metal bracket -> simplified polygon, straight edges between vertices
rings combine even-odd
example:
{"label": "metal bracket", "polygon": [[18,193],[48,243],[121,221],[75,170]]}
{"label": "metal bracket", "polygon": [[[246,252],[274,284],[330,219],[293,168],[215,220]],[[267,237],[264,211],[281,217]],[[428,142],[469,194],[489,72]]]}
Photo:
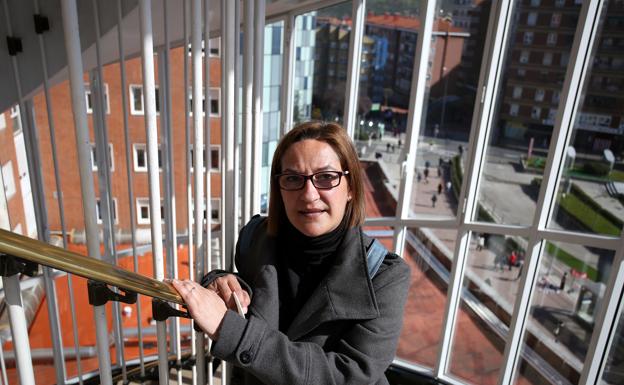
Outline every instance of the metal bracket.
{"label": "metal bracket", "polygon": [[16,274],[21,273],[32,277],[37,273],[38,269],[38,265],[34,262],[28,261],[8,254],[0,253],[0,276],[8,277]]}
{"label": "metal bracket", "polygon": [[124,294],[117,293],[111,290],[105,283],[89,280],[88,283],[88,292],[89,304],[96,306],[100,306],[105,304],[109,301],[116,301],[131,304],[135,303],[137,299],[137,294],[133,292],[125,291]]}
{"label": "metal bracket", "polygon": [[41,34],[44,32],[49,31],[50,27],[49,26],[49,21],[47,17],[43,15],[39,14],[34,14],[33,16],[34,18],[35,30],[37,34]]}
{"label": "metal bracket", "polygon": [[159,321],[164,321],[171,317],[176,317],[191,318],[191,317],[188,311],[184,311],[178,310],[174,308],[167,302],[159,299],[153,298],[152,301],[152,316],[154,320]]}
{"label": "metal bracket", "polygon": [[6,38],[7,42],[8,50],[10,56],[15,56],[23,50],[22,47],[22,43],[21,38],[8,36]]}

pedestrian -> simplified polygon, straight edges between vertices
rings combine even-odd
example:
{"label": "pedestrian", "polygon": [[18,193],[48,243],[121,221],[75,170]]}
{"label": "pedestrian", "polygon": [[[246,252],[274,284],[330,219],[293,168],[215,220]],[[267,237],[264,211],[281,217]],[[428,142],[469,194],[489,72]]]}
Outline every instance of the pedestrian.
{"label": "pedestrian", "polygon": [[509,256],[508,261],[508,268],[510,272],[515,265],[516,265],[517,261],[517,255],[514,249]]}
{"label": "pedestrian", "polygon": [[449,192],[450,193],[452,189],[452,183],[451,181],[447,181],[446,184],[446,188],[447,192]]}
{"label": "pedestrian", "polygon": [[398,141],[398,148],[401,148],[402,142],[400,138]]}
{"label": "pedestrian", "polygon": [[483,236],[479,234],[477,240],[477,251],[481,251],[482,250],[484,246],[485,240]]}
{"label": "pedestrian", "polygon": [[442,191],[443,187],[441,183],[439,183],[437,189],[438,195],[440,195]]}
{"label": "pedestrian", "polygon": [[419,183],[421,181],[422,177],[421,173],[419,172],[417,172],[417,182]]}
{"label": "pedestrian", "polygon": [[391,147],[391,152],[394,153],[395,151],[395,145],[393,144],[391,144],[390,149]]}
{"label": "pedestrian", "polygon": [[524,260],[520,259],[518,263],[519,263],[519,267],[517,277],[516,275],[516,280],[520,279],[520,277],[521,277],[524,265]]}
{"label": "pedestrian", "polygon": [[563,291],[565,288],[566,281],[567,277],[567,272],[564,272],[563,277],[562,275],[559,287],[559,291]]}
{"label": "pedestrian", "polygon": [[440,178],[442,173],[442,170],[440,166],[438,166],[437,169],[437,174],[438,178]]}
{"label": "pedestrian", "polygon": [[423,172],[424,175],[424,179],[425,183],[429,183],[428,182],[429,169],[427,168],[425,168]]}
{"label": "pedestrian", "polygon": [[432,203],[432,207],[436,207],[435,206],[437,199],[437,195],[434,193],[431,198]]}
{"label": "pedestrian", "polygon": [[386,145],[386,150],[389,154],[391,146],[391,145],[392,144],[388,143]]}

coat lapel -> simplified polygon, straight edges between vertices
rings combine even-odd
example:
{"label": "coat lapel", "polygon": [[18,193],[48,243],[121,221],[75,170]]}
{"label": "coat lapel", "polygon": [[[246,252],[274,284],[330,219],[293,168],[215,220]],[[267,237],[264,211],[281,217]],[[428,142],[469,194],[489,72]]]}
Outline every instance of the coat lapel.
{"label": "coat lapel", "polygon": [[288,337],[292,340],[297,340],[324,322],[339,320],[346,320],[369,319],[377,317],[379,314],[371,282],[368,276],[365,251],[363,245],[361,232],[359,228],[353,228],[348,231],[338,249],[336,260],[326,277],[317,287],[294,319],[287,332]]}

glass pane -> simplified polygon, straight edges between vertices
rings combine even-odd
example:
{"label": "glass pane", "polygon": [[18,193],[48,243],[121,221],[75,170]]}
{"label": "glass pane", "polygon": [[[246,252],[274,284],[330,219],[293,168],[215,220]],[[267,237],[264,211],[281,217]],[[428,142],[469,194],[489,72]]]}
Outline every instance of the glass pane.
{"label": "glass pane", "polygon": [[598,33],[592,52],[592,64],[582,88],[582,102],[576,117],[563,164],[555,211],[549,226],[555,228],[561,228],[584,232],[618,236],[624,224],[624,164],[621,159],[624,152],[624,142],[621,137],[624,132],[624,79],[622,75],[624,68],[624,59],[620,53],[624,45],[624,21],[622,14],[624,7],[621,2],[611,1],[604,8]]}
{"label": "glass pane", "polygon": [[[440,343],[441,330],[443,323],[446,300],[447,281],[452,259],[452,254],[434,234],[432,229],[422,228],[413,228],[408,230],[407,240],[403,256],[405,260],[411,267],[411,284],[404,315],[403,328],[397,352],[397,358],[431,368],[435,367]],[[457,232],[452,231],[454,238]]]}
{"label": "glass pane", "polygon": [[593,330],[596,329],[595,318],[599,311],[614,257],[613,251],[556,242],[546,242],[540,262],[527,324],[527,329],[521,352],[520,374],[542,379],[547,378],[554,382],[578,384],[586,357]]}
{"label": "glass pane", "polygon": [[[420,27],[418,12],[420,5],[420,0],[405,1],[394,6],[390,15],[387,2],[376,0],[366,2],[367,12],[365,21],[360,68],[359,93],[357,108],[357,121],[355,127],[355,139],[360,158],[366,165],[366,171],[372,183],[373,193],[378,200],[391,202],[392,208],[390,215],[395,215],[396,200],[400,183],[400,169],[399,158],[405,139],[405,126],[411,83],[411,76],[418,32]],[[383,213],[372,213],[371,216],[388,215]],[[333,60],[330,52],[329,61]]]}
{"label": "glass pane", "polygon": [[420,133],[416,164],[416,180],[412,188],[413,200],[410,214],[431,214],[443,216],[456,216],[457,200],[461,185],[460,155],[467,146],[470,130],[486,30],[491,3],[486,1],[478,5],[446,0],[439,2],[433,32],[429,62],[426,108],[423,112],[423,128]]}
{"label": "glass pane", "polygon": [[620,304],[620,312],[618,317],[619,321],[617,325],[616,333],[612,342],[611,350],[608,356],[601,383],[599,384],[606,385],[612,385],[624,383],[624,316],[623,318],[624,310]]}
{"label": "glass pane", "polygon": [[518,294],[520,277],[523,269],[527,240],[523,238],[490,234],[471,234],[471,240],[466,263],[466,270],[463,279],[463,288],[458,316],[456,320],[454,337],[451,343],[451,353],[448,370],[449,374],[465,383],[478,384],[496,384],[500,374],[506,337],[513,311],[513,306]]}
{"label": "glass pane", "polygon": [[284,22],[280,21],[265,26],[265,41],[271,44],[264,47],[264,70],[265,75],[263,80],[264,84],[263,115],[263,149],[267,149],[263,153],[261,167],[261,211],[265,213],[268,208],[268,201],[270,168],[274,150],[277,145],[277,141],[280,132],[281,110],[281,70],[283,59],[283,32]]}
{"label": "glass pane", "polygon": [[[503,76],[497,103],[497,111],[494,117],[479,193],[479,209],[473,220],[515,225],[530,225],[533,220],[539,188],[539,180],[544,171],[544,166],[560,96],[580,10],[580,2],[566,2],[566,7],[561,9],[558,25],[554,30],[551,25],[552,11],[524,1],[518,2],[515,8],[505,66],[502,70]],[[556,36],[556,44],[551,44],[549,35]]]}
{"label": "glass pane", "polygon": [[342,122],[347,75],[349,47],[351,28],[351,17],[352,7],[351,2],[346,2],[337,5],[297,16],[295,22],[295,66],[293,120],[296,123],[312,119]]}

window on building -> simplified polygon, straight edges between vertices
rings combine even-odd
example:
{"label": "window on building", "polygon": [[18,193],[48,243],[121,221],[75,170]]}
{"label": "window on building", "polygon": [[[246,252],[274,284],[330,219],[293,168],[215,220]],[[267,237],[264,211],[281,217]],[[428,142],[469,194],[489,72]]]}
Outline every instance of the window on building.
{"label": "window on building", "polygon": [[522,68],[518,68],[517,73],[518,77],[521,77],[522,78],[526,76],[526,69]]}
{"label": "window on building", "polygon": [[517,116],[519,111],[519,105],[514,103],[513,102],[510,106],[509,113],[512,116]]}
{"label": "window on building", "polygon": [[555,0],[555,6],[557,7],[561,7],[565,6],[565,0]]}
{"label": "window on building", "polygon": [[535,93],[535,98],[534,96],[535,101],[536,101],[540,102],[544,100],[544,97],[545,93],[544,89],[537,89]]}
{"label": "window on building", "polygon": [[16,188],[13,170],[12,161],[10,160],[2,166],[1,172],[2,172],[1,176],[3,181],[5,197],[7,201],[16,194]]}
{"label": "window on building", "polygon": [[551,52],[545,52],[542,61],[543,65],[552,65],[553,55]]}
{"label": "window on building", "polygon": [[219,198],[212,198],[211,201],[211,223],[214,224],[220,223],[221,219],[221,199]]}
{"label": "window on building", "polygon": [[551,20],[550,25],[553,27],[559,27],[561,23],[561,17],[562,17],[561,13],[553,13],[551,17]]}
{"label": "window on building", "polygon": [[535,26],[537,23],[538,13],[536,12],[529,12],[528,14],[527,21],[527,25],[531,26]]}
{"label": "window on building", "polygon": [[[91,147],[91,161],[92,171],[96,171],[98,170],[97,161],[97,148],[95,143],[90,143]],[[113,155],[114,155],[112,142],[108,144],[109,152],[109,157],[108,161],[109,165],[109,169],[111,172],[114,171],[114,159]]]}
{"label": "window on building", "polygon": [[539,0],[530,0],[530,2],[531,6],[532,6],[536,7],[540,5],[541,1]]}
{"label": "window on building", "polygon": [[[148,172],[148,163],[147,148],[146,144],[142,143],[134,143],[133,148],[134,172]],[[158,162],[159,170],[162,171],[162,151],[159,145],[158,154]]]}
{"label": "window on building", "polygon": [[526,50],[522,50],[520,55],[519,62],[525,64],[529,62],[530,55],[530,52]]}
{"label": "window on building", "polygon": [[[97,221],[98,225],[103,223],[102,209],[101,204],[101,200],[100,198],[96,198],[96,213]],[[118,199],[114,198],[112,200],[112,208],[113,220],[116,225],[118,221],[117,200]]]}
{"label": "window on building", "polygon": [[523,36],[523,44],[525,45],[529,45],[533,43],[534,33],[529,31],[530,32],[525,32]]}
{"label": "window on building", "polygon": [[514,99],[518,99],[522,97],[523,88],[520,86],[514,86],[512,96]]}
{"label": "window on building", "polygon": [[531,112],[531,117],[534,119],[540,119],[541,115],[541,108],[539,107],[533,106]]}
{"label": "window on building", "polygon": [[[150,215],[149,198],[137,198],[136,202],[137,218],[137,224],[143,225],[146,224],[150,224]],[[165,216],[163,201],[161,200],[160,210],[161,214],[161,224],[164,224]]]}
{"label": "window on building", "polygon": [[557,34],[553,32],[549,32],[547,36],[547,44],[550,45],[555,45],[557,42]]}
{"label": "window on building", "polygon": [[[132,115],[144,115],[145,111],[144,106],[143,85],[132,84],[129,86],[130,92],[130,111]],[[159,89],[157,85],[155,88],[155,92],[156,112],[159,113],[160,111],[160,100]]]}
{"label": "window on building", "polygon": [[[92,114],[93,112],[93,100],[91,92],[91,90],[88,83],[85,83],[85,96],[87,112],[88,114]],[[109,97],[108,84],[104,83],[104,95],[106,110],[106,114],[110,114],[110,108]]]}
{"label": "window on building", "polygon": [[209,39],[209,56],[212,57],[220,57],[221,39],[222,38],[218,37],[216,38]]}
{"label": "window on building", "polygon": [[[220,88],[216,87],[210,87],[210,117],[220,117],[221,101]],[[189,89],[189,111],[192,116],[193,110],[193,100],[192,89]],[[205,98],[205,94],[206,93],[202,92],[202,108],[204,114],[206,107]]]}
{"label": "window on building", "polygon": [[11,107],[10,112],[10,116],[14,134],[16,134],[22,131],[22,126],[21,122],[20,109],[19,105],[16,105]]}
{"label": "window on building", "polygon": [[560,91],[558,90],[554,90],[552,96],[552,103],[557,104],[559,103],[560,99]]}

